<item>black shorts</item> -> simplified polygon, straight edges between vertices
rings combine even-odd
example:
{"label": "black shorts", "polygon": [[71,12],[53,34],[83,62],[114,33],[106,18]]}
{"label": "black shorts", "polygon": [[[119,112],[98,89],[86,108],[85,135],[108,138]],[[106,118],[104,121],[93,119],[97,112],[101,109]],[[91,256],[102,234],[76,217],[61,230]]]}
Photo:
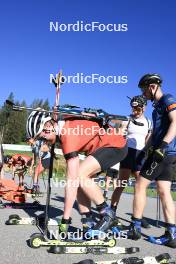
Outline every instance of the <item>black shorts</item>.
{"label": "black shorts", "polygon": [[124,160],[122,160],[120,164],[120,168],[127,169],[131,170],[133,172],[140,171],[142,167],[143,164],[136,164],[136,159],[140,152],[140,150],[137,150],[132,148],[128,148],[128,153]]}
{"label": "black shorts", "polygon": [[124,159],[127,154],[127,146],[125,145],[126,146],[122,148],[110,147],[106,147],[97,149],[94,153],[90,154],[99,162],[102,171],[106,170],[118,163],[122,160]]}
{"label": "black shorts", "polygon": [[42,166],[44,169],[49,169],[50,163],[50,158],[45,158],[47,159],[43,159],[41,160]]}
{"label": "black shorts", "polygon": [[153,155],[151,155],[145,162],[141,170],[140,175],[145,178],[151,181],[155,180],[157,181],[161,180],[162,181],[172,181],[173,179],[174,170],[176,169],[176,156],[166,156],[163,160],[163,161],[159,163],[155,163],[153,159]]}
{"label": "black shorts", "polygon": [[119,172],[118,170],[111,168],[107,169],[107,171],[106,176],[110,177],[114,179],[118,178]]}

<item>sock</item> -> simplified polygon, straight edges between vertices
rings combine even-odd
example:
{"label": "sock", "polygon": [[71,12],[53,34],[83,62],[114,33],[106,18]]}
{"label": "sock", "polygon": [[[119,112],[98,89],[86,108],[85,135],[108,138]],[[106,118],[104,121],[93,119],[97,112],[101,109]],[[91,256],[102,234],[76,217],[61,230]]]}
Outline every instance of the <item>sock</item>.
{"label": "sock", "polygon": [[62,224],[71,224],[71,218],[67,219],[62,218],[61,223]]}
{"label": "sock", "polygon": [[107,207],[108,207],[107,203],[104,201],[102,204],[96,205],[97,210],[100,212],[101,212],[101,210],[106,208]]}
{"label": "sock", "polygon": [[132,220],[132,224],[139,230],[141,229],[141,223],[142,219],[137,218],[136,219],[133,215],[131,219]]}

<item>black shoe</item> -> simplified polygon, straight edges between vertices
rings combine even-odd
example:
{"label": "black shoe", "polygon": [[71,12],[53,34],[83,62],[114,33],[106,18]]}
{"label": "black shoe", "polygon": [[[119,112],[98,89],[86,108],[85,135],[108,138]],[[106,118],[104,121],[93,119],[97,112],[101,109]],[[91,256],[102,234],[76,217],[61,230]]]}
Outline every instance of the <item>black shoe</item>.
{"label": "black shoe", "polygon": [[130,228],[128,232],[127,233],[127,238],[130,239],[135,240],[139,240],[141,237],[141,232],[139,228],[138,228],[132,223],[130,226]]}
{"label": "black shoe", "polygon": [[141,222],[141,226],[144,228],[149,229],[147,228],[151,228],[151,226],[145,218],[142,218]]}

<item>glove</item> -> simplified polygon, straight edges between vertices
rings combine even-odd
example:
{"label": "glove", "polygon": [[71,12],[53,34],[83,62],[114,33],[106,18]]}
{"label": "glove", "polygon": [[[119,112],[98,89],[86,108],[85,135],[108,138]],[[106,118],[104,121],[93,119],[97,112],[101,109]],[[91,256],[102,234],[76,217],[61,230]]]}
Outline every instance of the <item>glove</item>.
{"label": "glove", "polygon": [[142,165],[142,161],[143,161],[146,155],[147,154],[143,151],[140,151],[140,152],[136,158],[136,165]]}
{"label": "glove", "polygon": [[162,162],[164,158],[165,154],[165,149],[168,144],[167,142],[163,141],[162,141],[161,145],[156,149],[154,151],[153,156],[153,160],[157,162],[158,163]]}

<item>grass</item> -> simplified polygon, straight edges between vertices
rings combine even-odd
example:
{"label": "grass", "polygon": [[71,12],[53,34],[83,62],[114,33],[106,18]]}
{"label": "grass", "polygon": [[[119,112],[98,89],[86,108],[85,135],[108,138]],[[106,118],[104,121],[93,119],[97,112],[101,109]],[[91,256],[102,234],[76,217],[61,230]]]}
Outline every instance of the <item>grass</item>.
{"label": "grass", "polygon": [[[156,190],[152,189],[147,189],[147,196],[150,197],[155,197],[153,198],[157,197],[157,193]],[[126,187],[124,191],[125,193],[129,193],[133,194],[134,192],[134,188],[132,187],[128,187],[130,186]],[[172,192],[172,196],[174,200],[175,202],[176,200],[176,192]]]}
{"label": "grass", "polygon": [[25,151],[27,152],[21,151],[8,150],[4,150],[4,155],[11,155],[12,156],[16,154],[19,154],[24,155],[22,154],[29,156],[33,157],[32,156],[32,152],[30,151],[31,152]]}

